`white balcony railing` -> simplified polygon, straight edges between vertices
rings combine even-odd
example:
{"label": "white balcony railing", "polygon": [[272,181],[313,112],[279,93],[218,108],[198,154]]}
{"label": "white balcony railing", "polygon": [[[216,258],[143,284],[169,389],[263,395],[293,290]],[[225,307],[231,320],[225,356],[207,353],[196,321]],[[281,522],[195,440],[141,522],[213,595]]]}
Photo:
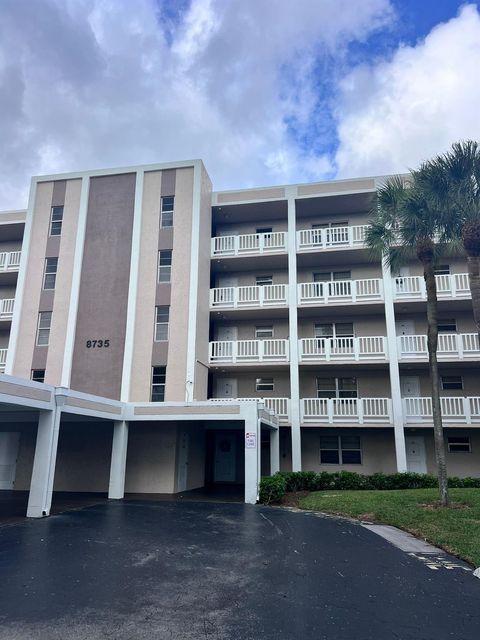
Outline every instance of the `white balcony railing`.
{"label": "white balcony railing", "polygon": [[[471,296],[469,284],[469,278],[467,273],[460,273],[462,274],[436,275],[437,293],[438,299],[453,298],[467,298]],[[408,299],[417,299],[426,300],[426,291],[425,282],[423,276],[398,276],[393,279],[393,286],[395,299],[399,300]]]}
{"label": "white balcony railing", "polygon": [[[474,333],[468,333],[466,334],[439,334],[438,341],[437,355],[438,359],[472,359],[480,357],[478,334]],[[415,359],[422,360],[428,358],[427,335],[402,335],[397,338],[399,353],[399,359]]]}
{"label": "white balcony railing", "polygon": [[[468,397],[454,396],[456,397],[441,397],[441,407],[443,423],[463,423],[467,424],[480,423],[480,396]],[[404,411],[404,416],[407,423],[432,423],[432,401],[431,397],[408,397],[403,399]]]}
{"label": "white balcony railing", "polygon": [[258,254],[277,252],[283,252],[287,250],[287,236],[286,232],[273,232],[269,233],[264,233],[224,236],[220,236],[212,238],[211,243],[212,256],[220,256]]}
{"label": "white balcony railing", "polygon": [[387,342],[386,337],[382,336],[327,338],[304,338],[299,341],[299,356],[301,362],[316,361],[355,361],[375,359],[376,360],[387,360]]}
{"label": "white balcony railing", "polygon": [[6,299],[0,300],[0,320],[7,320],[12,318],[13,314],[14,302],[14,298],[10,299]]}
{"label": "white balcony railing", "polygon": [[4,373],[5,369],[7,354],[7,349],[3,348],[1,349],[0,350],[0,373]]}
{"label": "white balcony railing", "polygon": [[314,249],[331,249],[339,247],[364,247],[365,236],[368,225],[356,225],[350,226],[333,227],[318,229],[307,229],[297,231],[297,250],[302,251]]}
{"label": "white balcony railing", "polygon": [[288,284],[274,284],[276,285],[254,286],[226,287],[210,289],[210,308],[228,308],[257,307],[281,305],[285,305],[287,301]]}
{"label": "white balcony railing", "polygon": [[320,282],[300,283],[298,286],[298,299],[300,305],[315,304],[326,304],[338,302],[365,302],[383,300],[383,284],[382,280],[378,278],[372,279],[348,280],[342,281]]}
{"label": "white balcony railing", "polygon": [[212,363],[221,362],[225,363],[258,362],[268,361],[271,362],[288,362],[289,356],[288,340],[282,339],[266,339],[264,340],[215,341],[210,343],[210,348],[209,361]]}
{"label": "white balcony railing", "polygon": [[20,265],[21,251],[15,251],[11,252],[0,252],[0,271],[18,271]]}
{"label": "white balcony railing", "polygon": [[270,398],[250,397],[248,398],[213,398],[209,400],[212,402],[217,403],[241,401],[259,401],[264,403],[266,408],[274,412],[279,419],[280,422],[290,422],[290,398]]}
{"label": "white balcony railing", "polygon": [[314,422],[317,423],[355,423],[359,424],[370,423],[392,423],[392,418],[391,399],[387,398],[305,398],[301,400],[301,419],[302,423]]}

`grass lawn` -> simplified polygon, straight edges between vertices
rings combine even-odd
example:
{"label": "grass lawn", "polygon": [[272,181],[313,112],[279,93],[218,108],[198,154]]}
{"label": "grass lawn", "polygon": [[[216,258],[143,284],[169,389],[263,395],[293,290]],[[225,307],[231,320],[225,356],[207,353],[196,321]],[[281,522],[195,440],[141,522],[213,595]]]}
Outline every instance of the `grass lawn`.
{"label": "grass lawn", "polygon": [[480,567],[480,489],[449,489],[451,503],[461,503],[458,508],[435,508],[434,504],[438,499],[438,489],[412,489],[407,490],[365,491],[336,490],[313,492],[301,499],[299,504],[301,508],[348,516],[379,523],[392,525],[407,531],[464,559],[476,566]]}

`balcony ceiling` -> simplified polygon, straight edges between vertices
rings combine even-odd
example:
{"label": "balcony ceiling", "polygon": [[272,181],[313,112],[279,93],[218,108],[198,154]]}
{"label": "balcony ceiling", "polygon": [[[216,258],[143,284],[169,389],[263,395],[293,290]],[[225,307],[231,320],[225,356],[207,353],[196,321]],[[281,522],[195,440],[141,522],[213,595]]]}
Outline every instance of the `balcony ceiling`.
{"label": "balcony ceiling", "polygon": [[263,222],[269,220],[287,219],[287,200],[276,201],[260,202],[245,204],[236,204],[217,206],[212,207],[213,224],[228,224],[242,222]]}
{"label": "balcony ceiling", "polygon": [[364,213],[370,210],[372,203],[373,193],[363,193],[340,195],[305,198],[296,200],[296,204],[297,218],[304,217],[318,216],[320,214],[330,215],[335,214],[343,214]]}

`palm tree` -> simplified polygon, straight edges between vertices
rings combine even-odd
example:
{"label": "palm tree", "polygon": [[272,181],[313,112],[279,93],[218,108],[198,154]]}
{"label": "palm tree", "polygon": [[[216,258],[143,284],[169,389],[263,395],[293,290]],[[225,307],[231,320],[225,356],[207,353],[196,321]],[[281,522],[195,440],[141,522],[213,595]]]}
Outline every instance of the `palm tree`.
{"label": "palm tree", "polygon": [[465,141],[453,144],[450,151],[434,158],[425,165],[425,171],[430,176],[434,176],[434,180],[425,180],[425,186],[429,191],[429,198],[435,202],[436,209],[440,213],[439,226],[443,241],[450,244],[452,248],[461,249],[466,252],[474,319],[480,341],[480,145],[475,141]]}
{"label": "palm tree", "polygon": [[429,366],[432,389],[432,406],[435,449],[441,505],[448,505],[448,493],[446,459],[441,410],[440,389],[437,356],[438,331],[437,320],[437,292],[435,274],[435,265],[440,247],[434,243],[437,230],[435,221],[437,217],[427,193],[419,186],[419,177],[424,178],[420,168],[419,172],[412,172],[412,177],[408,179],[398,176],[390,178],[377,191],[375,205],[371,212],[370,223],[366,236],[366,243],[376,258],[380,257],[392,267],[415,257],[421,262],[426,286]]}

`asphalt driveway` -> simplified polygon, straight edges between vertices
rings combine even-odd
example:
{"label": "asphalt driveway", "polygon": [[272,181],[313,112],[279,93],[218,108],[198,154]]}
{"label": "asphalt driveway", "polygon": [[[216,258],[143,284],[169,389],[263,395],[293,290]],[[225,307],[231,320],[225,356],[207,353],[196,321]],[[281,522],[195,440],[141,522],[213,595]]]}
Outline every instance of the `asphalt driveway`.
{"label": "asphalt driveway", "polygon": [[480,636],[480,581],[462,567],[448,568],[448,562],[430,568],[423,560],[405,553],[363,527],[346,521],[280,509],[239,504],[159,502],[137,502],[104,503],[37,521],[27,521],[0,529],[0,639],[91,640],[102,638],[114,640],[158,639],[267,640],[290,639],[311,640],[410,640],[477,640]]}

